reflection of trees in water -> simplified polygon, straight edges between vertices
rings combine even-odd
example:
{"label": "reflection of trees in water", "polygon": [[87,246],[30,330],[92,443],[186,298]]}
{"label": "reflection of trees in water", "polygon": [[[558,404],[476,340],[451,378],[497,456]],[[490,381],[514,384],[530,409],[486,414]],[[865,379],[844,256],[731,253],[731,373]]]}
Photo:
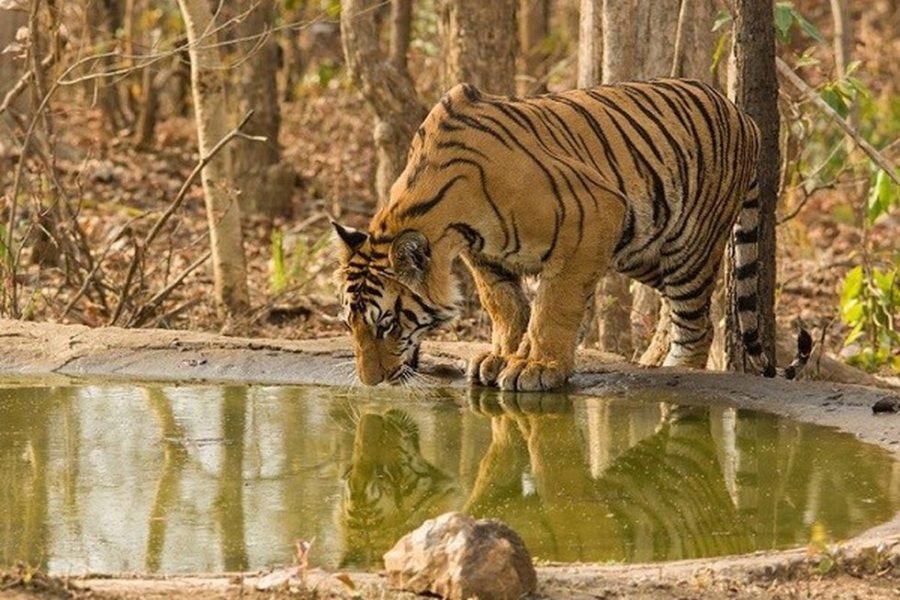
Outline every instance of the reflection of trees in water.
{"label": "reflection of trees in water", "polygon": [[185,434],[180,424],[175,419],[171,401],[162,388],[143,388],[144,396],[156,419],[163,449],[163,460],[151,510],[149,516],[145,566],[148,571],[155,572],[159,570],[162,556],[165,546],[166,530],[179,496],[180,486],[188,456],[187,450],[184,444]]}
{"label": "reflection of trees in water", "polygon": [[214,513],[220,535],[225,570],[232,571],[246,570],[248,566],[248,559],[245,536],[243,496],[244,479],[243,475],[244,439],[246,420],[247,396],[247,388],[234,386],[223,388],[222,413],[222,455]]}
{"label": "reflection of trees in water", "polygon": [[898,507],[897,500],[891,498],[890,489],[895,485],[891,460],[888,454],[863,444],[846,434],[830,433],[814,432],[813,426],[789,421],[770,415],[752,415],[738,410],[736,429],[737,463],[737,508],[759,548],[773,548],[809,542],[809,528],[815,524],[825,525],[831,539],[842,539],[858,530],[860,523],[875,523],[889,518]]}
{"label": "reflection of trees in water", "polygon": [[21,559],[36,567],[47,569],[49,535],[47,512],[48,505],[47,468],[50,418],[66,391],[56,388],[15,388],[15,397],[0,397],[0,518],[0,565],[10,565]]}

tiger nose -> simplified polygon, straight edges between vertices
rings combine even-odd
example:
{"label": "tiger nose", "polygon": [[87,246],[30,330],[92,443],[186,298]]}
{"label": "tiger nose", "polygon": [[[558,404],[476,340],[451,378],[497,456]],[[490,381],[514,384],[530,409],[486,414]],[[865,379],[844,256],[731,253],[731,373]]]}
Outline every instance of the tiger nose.
{"label": "tiger nose", "polygon": [[376,367],[367,367],[364,365],[359,365],[358,372],[360,380],[365,385],[376,385],[384,380],[384,374],[382,370]]}

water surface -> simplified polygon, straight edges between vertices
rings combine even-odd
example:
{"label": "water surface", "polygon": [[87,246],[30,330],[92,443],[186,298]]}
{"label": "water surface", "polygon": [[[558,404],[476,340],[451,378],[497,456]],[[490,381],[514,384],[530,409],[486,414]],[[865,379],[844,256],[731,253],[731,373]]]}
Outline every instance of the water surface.
{"label": "water surface", "polygon": [[495,392],[370,390],[305,387],[185,387],[106,384],[56,387],[9,387],[0,389],[0,566],[20,559],[57,573],[140,571],[163,572],[235,571],[289,563],[295,539],[313,540],[311,563],[329,567],[381,568],[380,556],[401,536],[427,518],[451,509],[504,520],[520,532],[534,557],[554,561],[657,561],[791,547],[846,538],[892,517],[900,508],[900,469],[887,452],[835,431],[765,414],[727,408],[693,407],[670,391],[603,397],[525,394],[501,396]]}

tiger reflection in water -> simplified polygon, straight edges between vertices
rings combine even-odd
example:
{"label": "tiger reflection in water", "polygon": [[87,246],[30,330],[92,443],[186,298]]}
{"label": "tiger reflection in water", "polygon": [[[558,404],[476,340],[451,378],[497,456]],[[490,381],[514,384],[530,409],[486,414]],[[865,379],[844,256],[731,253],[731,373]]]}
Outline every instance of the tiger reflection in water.
{"label": "tiger reflection in water", "polygon": [[450,509],[457,488],[451,477],[427,461],[421,454],[418,426],[406,412],[395,408],[382,413],[361,414],[356,417],[354,442],[351,463],[344,477],[341,520],[345,541],[345,552],[340,566],[367,567],[380,564],[383,555],[399,538],[420,525],[425,520]]}

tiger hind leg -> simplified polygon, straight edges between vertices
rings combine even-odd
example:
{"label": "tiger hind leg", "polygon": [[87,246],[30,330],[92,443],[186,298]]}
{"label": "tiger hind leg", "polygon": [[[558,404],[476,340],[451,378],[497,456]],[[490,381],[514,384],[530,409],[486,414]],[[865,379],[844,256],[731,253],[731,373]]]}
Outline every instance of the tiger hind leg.
{"label": "tiger hind leg", "polygon": [[671,323],[670,328],[670,339],[668,352],[663,362],[663,366],[681,366],[705,369],[713,336],[711,322],[709,317],[710,299],[714,286],[709,284],[708,289],[697,290],[696,295],[689,297],[679,296],[669,297]]}

